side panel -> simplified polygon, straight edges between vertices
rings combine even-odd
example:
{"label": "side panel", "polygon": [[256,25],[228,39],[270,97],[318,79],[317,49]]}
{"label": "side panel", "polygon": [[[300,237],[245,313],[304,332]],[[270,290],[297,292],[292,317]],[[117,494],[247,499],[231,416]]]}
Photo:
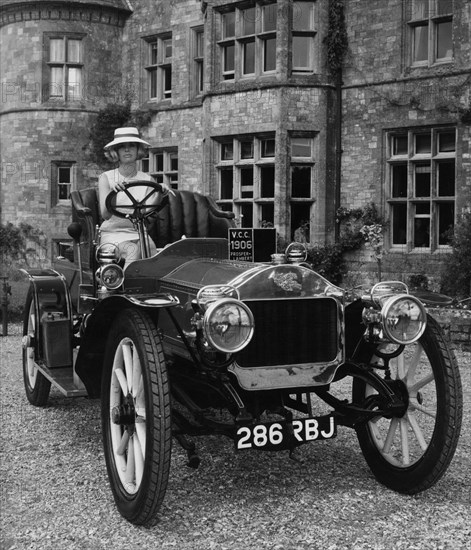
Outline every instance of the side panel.
{"label": "side panel", "polygon": [[72,367],[72,342],[73,338],[72,309],[70,295],[65,278],[55,270],[22,270],[30,279],[33,293],[36,318],[39,322],[35,328],[35,339],[37,344],[38,356],[43,359],[45,366],[51,369],[62,367]]}

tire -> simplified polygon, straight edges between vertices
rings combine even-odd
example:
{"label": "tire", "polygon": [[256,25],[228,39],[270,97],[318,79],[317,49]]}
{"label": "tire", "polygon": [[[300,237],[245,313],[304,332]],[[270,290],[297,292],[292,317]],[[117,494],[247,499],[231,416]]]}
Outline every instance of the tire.
{"label": "tire", "polygon": [[169,475],[172,439],[171,423],[170,392],[162,345],[155,325],[147,314],[135,309],[125,309],[116,319],[111,329],[106,348],[102,384],[102,422],[104,451],[109,479],[118,510],[128,520],[134,524],[150,526],[157,522],[156,515],[165,495]]}
{"label": "tire", "polygon": [[[416,494],[431,487],[443,476],[453,457],[459,437],[462,417],[462,390],[459,370],[454,354],[447,344],[440,326],[433,318],[428,317],[427,327],[419,341],[406,347],[401,355],[390,360],[391,378],[403,380],[409,407],[401,418],[378,417],[357,428],[357,436],[364,456],[374,476],[384,485],[396,491],[409,495]],[[355,378],[353,384],[353,398],[355,403],[362,403],[364,398],[376,393],[368,384]],[[372,363],[378,362],[374,356],[366,359]]]}
{"label": "tire", "polygon": [[40,359],[38,356],[39,321],[35,309],[35,305],[32,288],[30,288],[26,299],[23,322],[23,348],[22,352],[23,368],[23,376],[26,395],[28,400],[32,405],[39,406],[45,406],[48,401],[51,386],[51,382],[37,369],[36,362]]}

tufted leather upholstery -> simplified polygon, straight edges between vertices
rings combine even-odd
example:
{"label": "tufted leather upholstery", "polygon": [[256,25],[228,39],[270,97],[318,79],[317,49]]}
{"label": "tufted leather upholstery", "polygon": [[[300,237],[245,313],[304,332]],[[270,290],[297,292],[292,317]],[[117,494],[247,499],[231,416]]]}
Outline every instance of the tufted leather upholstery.
{"label": "tufted leather upholstery", "polygon": [[[195,192],[183,190],[179,191],[174,190],[175,195],[168,194],[168,203],[148,220],[147,227],[148,232],[158,248],[179,240],[184,235],[188,237],[227,237],[227,229],[235,226],[233,213],[221,211],[213,198]],[[72,212],[72,219],[79,222],[82,226],[82,236],[83,247],[82,262],[90,267],[94,266],[93,249],[91,242],[95,234],[95,227],[101,224],[97,193],[96,188],[87,188],[82,190],[71,192]]]}
{"label": "tufted leather upholstery", "polygon": [[221,211],[212,197],[203,195],[196,192],[181,190],[168,195],[168,204],[150,219],[147,229],[149,234],[158,248],[178,240],[184,235],[188,237],[227,237],[227,229],[235,226],[233,213]]}

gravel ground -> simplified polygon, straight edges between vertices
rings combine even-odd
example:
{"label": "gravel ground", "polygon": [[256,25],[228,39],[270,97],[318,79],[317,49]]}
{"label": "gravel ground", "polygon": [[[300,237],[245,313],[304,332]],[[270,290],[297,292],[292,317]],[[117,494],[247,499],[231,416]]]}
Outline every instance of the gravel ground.
{"label": "gravel ground", "polygon": [[199,438],[197,442],[202,463],[197,471],[186,468],[186,454],[174,444],[170,483],[157,526],[150,529],[135,527],[124,520],[116,511],[106,475],[101,439],[99,402],[83,398],[67,399],[53,389],[48,408],[36,408],[28,404],[23,389],[20,344],[20,336],[0,337],[0,427],[1,431],[0,476],[1,549],[95,550],[136,548],[143,549],[208,550],[405,549],[462,549],[471,547],[471,353],[458,353],[464,387],[464,414],[462,434],[454,460],[446,475],[435,487],[415,497],[399,495],[379,485],[372,476],[362,456],[353,431],[341,427],[337,439],[304,446],[297,451],[298,461],[290,460],[287,453],[234,453],[230,440],[213,437]]}

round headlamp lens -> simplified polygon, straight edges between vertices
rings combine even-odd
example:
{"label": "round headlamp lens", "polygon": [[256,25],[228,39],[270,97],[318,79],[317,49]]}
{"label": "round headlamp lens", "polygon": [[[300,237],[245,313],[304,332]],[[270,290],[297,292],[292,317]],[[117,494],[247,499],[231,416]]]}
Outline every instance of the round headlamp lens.
{"label": "round headlamp lens", "polygon": [[242,302],[227,298],[211,303],[205,313],[203,320],[203,330],[205,337],[210,345],[214,348],[225,353],[234,353],[244,348],[250,341],[253,335],[254,329],[254,322],[253,315],[249,308]]}
{"label": "round headlamp lens", "polygon": [[115,290],[120,287],[124,279],[123,269],[118,265],[114,264],[110,264],[105,266],[101,269],[100,278],[102,283],[107,289],[111,290]]}
{"label": "round headlamp lens", "polygon": [[390,297],[384,304],[382,310],[383,328],[386,336],[395,343],[402,344],[409,344],[418,340],[422,335],[426,326],[426,312],[424,307],[420,301],[414,297],[405,294]]}

